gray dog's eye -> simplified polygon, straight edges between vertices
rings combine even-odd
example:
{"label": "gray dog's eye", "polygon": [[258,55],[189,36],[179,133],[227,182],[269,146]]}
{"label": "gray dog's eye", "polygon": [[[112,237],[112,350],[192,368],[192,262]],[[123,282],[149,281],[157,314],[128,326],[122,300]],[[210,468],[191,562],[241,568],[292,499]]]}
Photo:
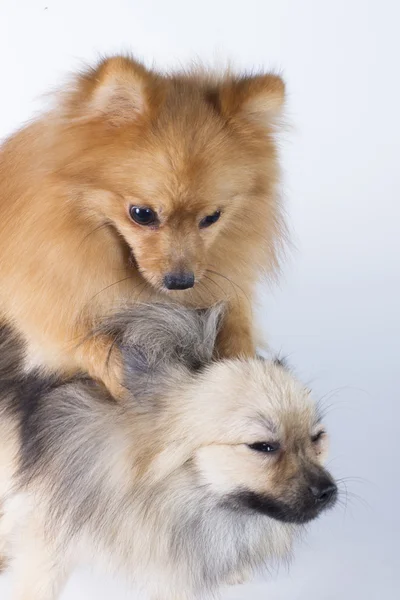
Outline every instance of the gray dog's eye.
{"label": "gray dog's eye", "polygon": [[320,441],[325,434],[325,431],[322,430],[316,434],[312,436],[311,437],[311,441],[312,443],[316,443]]}
{"label": "gray dog's eye", "polygon": [[267,453],[272,453],[277,452],[280,448],[280,447],[279,443],[259,442],[255,442],[257,443],[250,444],[247,446],[251,449],[258,452]]}

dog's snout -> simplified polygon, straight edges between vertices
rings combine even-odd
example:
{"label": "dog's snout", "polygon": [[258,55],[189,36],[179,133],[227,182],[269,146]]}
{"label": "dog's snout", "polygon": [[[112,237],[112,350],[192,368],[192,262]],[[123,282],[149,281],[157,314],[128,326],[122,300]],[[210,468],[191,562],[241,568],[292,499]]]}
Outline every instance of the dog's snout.
{"label": "dog's snout", "polygon": [[333,481],[327,478],[323,478],[309,486],[309,489],[314,499],[321,507],[326,505],[334,501],[337,494],[337,487]]}
{"label": "dog's snout", "polygon": [[164,286],[169,290],[183,290],[188,289],[193,287],[195,282],[195,278],[194,273],[190,272],[172,272],[166,274],[164,278]]}

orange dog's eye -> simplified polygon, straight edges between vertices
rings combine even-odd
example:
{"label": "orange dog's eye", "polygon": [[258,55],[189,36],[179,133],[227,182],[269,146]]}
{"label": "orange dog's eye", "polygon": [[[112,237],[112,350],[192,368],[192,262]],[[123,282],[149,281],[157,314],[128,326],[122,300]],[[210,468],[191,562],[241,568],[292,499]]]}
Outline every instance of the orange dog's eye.
{"label": "orange dog's eye", "polygon": [[153,224],[156,222],[156,213],[151,209],[146,207],[134,206],[130,206],[129,210],[129,214],[132,220],[141,225],[145,225],[145,226]]}
{"label": "orange dog's eye", "polygon": [[218,221],[221,215],[221,211],[217,210],[211,215],[209,215],[205,217],[201,220],[199,224],[200,228],[204,228],[208,227]]}

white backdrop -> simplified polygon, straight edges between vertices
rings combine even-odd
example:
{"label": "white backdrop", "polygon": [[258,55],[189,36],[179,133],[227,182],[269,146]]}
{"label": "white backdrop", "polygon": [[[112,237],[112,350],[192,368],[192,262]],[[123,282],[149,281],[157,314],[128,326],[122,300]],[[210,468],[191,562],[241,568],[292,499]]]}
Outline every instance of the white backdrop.
{"label": "white backdrop", "polygon": [[[151,64],[170,67],[193,58],[216,62],[230,58],[238,67],[267,66],[281,68],[289,86],[288,113],[294,129],[282,139],[285,196],[297,248],[288,262],[279,288],[263,290],[259,318],[273,346],[283,351],[304,378],[311,381],[318,395],[328,394],[332,408],[328,418],[332,439],[331,468],[338,477],[348,477],[348,509],[338,508],[311,528],[307,542],[299,548],[292,567],[272,574],[270,579],[230,590],[226,599],[323,600],[393,600],[400,596],[399,515],[399,424],[400,417],[398,372],[400,328],[399,310],[400,290],[400,180],[398,162],[400,156],[399,5],[395,0],[245,0],[203,0],[197,3],[186,0],[0,0],[0,136],[5,136],[41,106],[34,99],[57,83],[65,72],[100,54],[129,49]],[[62,600],[121,599],[132,597],[121,582],[114,582],[103,575],[84,571],[72,577]],[[0,599],[9,599],[9,580],[0,578]]]}

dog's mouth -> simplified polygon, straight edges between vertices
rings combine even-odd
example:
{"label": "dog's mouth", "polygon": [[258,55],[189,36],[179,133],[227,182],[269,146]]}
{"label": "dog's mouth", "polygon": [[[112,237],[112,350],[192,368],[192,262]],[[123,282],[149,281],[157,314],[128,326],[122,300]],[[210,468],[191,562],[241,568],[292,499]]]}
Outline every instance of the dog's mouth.
{"label": "dog's mouth", "polygon": [[315,519],[323,512],[334,507],[337,499],[337,486],[332,483],[332,487],[323,499],[317,500],[308,497],[289,504],[284,501],[273,498],[267,495],[261,494],[248,490],[244,490],[231,494],[224,500],[224,504],[236,510],[240,509],[253,511],[257,513],[262,514],[284,523],[300,524],[305,524]]}

